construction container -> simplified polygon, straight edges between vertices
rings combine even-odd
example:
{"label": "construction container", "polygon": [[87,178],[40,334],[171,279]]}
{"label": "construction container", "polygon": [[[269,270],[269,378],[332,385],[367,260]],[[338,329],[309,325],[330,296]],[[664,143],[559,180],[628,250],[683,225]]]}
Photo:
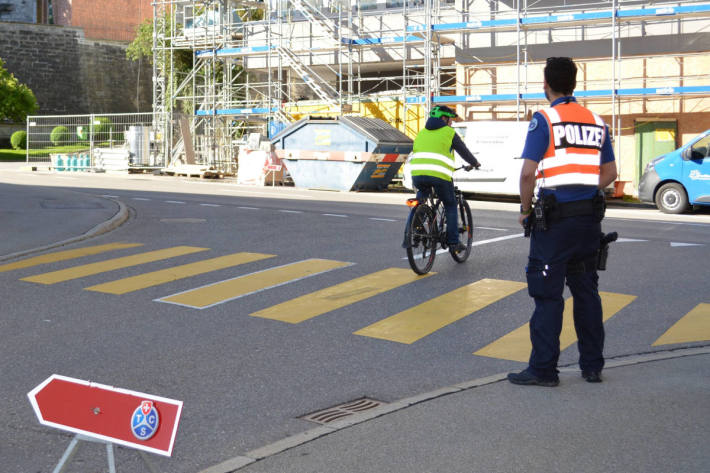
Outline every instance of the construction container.
{"label": "construction container", "polygon": [[345,116],[336,118],[308,118],[297,122],[282,131],[272,139],[275,152],[285,165],[296,187],[333,190],[381,190],[386,188],[412,149],[413,141],[407,136],[389,124],[377,118]]}

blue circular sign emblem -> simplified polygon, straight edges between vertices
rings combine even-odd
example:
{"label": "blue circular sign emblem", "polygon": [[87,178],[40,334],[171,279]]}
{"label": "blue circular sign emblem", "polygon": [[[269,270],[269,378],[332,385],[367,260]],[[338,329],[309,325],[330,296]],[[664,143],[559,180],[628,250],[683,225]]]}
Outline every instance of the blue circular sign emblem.
{"label": "blue circular sign emblem", "polygon": [[155,434],[159,426],[159,417],[158,412],[152,401],[142,401],[140,406],[136,408],[132,416],[131,425],[132,434],[139,440],[148,440]]}

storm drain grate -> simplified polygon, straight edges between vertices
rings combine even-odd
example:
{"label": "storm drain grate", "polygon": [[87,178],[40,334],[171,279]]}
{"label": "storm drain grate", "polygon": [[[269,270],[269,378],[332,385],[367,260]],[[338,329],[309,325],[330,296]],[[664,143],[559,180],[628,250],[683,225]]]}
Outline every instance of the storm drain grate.
{"label": "storm drain grate", "polygon": [[302,419],[321,424],[326,424],[360,412],[372,409],[385,404],[383,402],[367,398],[363,398],[329,408],[312,413],[302,417]]}

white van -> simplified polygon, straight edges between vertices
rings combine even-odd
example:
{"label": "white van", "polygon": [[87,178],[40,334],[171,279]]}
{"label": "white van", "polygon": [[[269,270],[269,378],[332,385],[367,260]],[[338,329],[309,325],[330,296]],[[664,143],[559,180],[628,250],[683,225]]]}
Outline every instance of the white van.
{"label": "white van", "polygon": [[[463,192],[474,193],[508,195],[519,195],[519,182],[522,165],[522,153],[529,123],[528,121],[473,121],[456,123],[452,125],[469,149],[481,164],[481,169],[468,172],[461,169],[454,174],[455,185]],[[403,168],[403,185],[409,189],[413,189],[407,161]],[[468,164],[456,154],[456,167]]]}

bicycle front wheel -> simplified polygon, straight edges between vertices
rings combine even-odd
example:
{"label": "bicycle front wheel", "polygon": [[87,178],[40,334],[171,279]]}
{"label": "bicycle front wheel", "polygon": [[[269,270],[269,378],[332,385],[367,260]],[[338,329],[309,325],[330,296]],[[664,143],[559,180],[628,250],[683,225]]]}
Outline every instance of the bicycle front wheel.
{"label": "bicycle front wheel", "polygon": [[428,273],[431,269],[434,262],[436,251],[436,242],[434,237],[435,229],[435,221],[434,214],[428,205],[419,205],[414,209],[410,224],[410,228],[408,229],[409,239],[408,246],[406,250],[409,263],[414,272],[421,275]]}
{"label": "bicycle front wheel", "polygon": [[452,248],[450,248],[451,255],[456,262],[461,263],[467,260],[472,250],[473,236],[473,222],[471,210],[466,200],[462,198],[458,202],[459,220],[458,225],[459,241],[466,245],[466,249],[461,251],[457,252]]}

